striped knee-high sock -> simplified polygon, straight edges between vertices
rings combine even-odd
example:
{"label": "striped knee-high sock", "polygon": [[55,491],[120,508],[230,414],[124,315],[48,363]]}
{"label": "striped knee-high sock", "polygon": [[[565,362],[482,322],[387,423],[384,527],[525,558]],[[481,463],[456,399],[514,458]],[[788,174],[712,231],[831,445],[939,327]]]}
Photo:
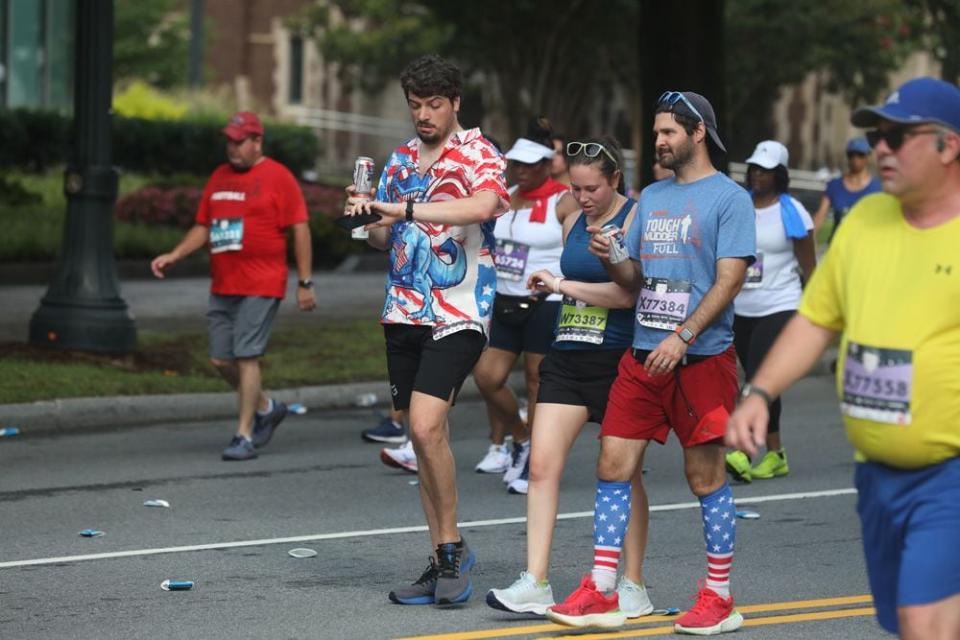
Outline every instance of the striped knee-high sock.
{"label": "striped knee-high sock", "polygon": [[708,570],[706,586],[724,598],[729,597],[729,578],[734,553],[736,514],[733,496],[729,484],[725,483],[721,488],[706,496],[700,498],[707,555]]}
{"label": "striped knee-high sock", "polygon": [[594,563],[592,571],[592,578],[599,591],[612,591],[616,586],[616,575],[622,547],[630,515],[631,506],[631,486],[629,482],[609,482],[598,480],[594,519]]}

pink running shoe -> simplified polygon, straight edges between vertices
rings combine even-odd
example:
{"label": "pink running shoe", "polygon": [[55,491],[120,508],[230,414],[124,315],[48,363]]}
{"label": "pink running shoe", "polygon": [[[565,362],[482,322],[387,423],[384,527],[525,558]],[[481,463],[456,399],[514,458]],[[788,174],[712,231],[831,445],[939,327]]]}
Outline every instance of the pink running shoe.
{"label": "pink running shoe", "polygon": [[741,627],[743,623],[743,617],[734,607],[734,601],[732,597],[724,598],[712,590],[706,587],[702,587],[697,595],[697,600],[693,607],[679,618],[674,625],[674,632],[679,633],[697,635],[713,635],[733,631]]}
{"label": "pink running shoe", "polygon": [[418,473],[418,465],[412,442],[408,440],[406,444],[396,448],[385,448],[380,450],[380,459],[385,465],[401,469],[413,473]]}
{"label": "pink running shoe", "polygon": [[552,621],[566,626],[579,627],[596,626],[610,628],[623,626],[627,618],[626,614],[620,611],[618,597],[616,591],[609,596],[605,596],[598,591],[594,582],[588,575],[582,579],[580,586],[563,602],[547,609],[545,616]]}

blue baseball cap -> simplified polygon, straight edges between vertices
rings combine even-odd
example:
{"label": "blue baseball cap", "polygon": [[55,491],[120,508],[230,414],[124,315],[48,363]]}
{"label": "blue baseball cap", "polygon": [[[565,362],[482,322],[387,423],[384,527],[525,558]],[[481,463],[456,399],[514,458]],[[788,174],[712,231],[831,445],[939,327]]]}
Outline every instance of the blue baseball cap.
{"label": "blue baseball cap", "polygon": [[848,154],[853,153],[865,155],[869,155],[871,152],[871,148],[867,140],[863,137],[856,137],[849,140],[846,147],[846,153]]}
{"label": "blue baseball cap", "polygon": [[859,108],[852,114],[851,121],[855,127],[873,127],[881,120],[905,124],[936,123],[960,133],[960,89],[954,84],[930,77],[922,77],[907,81],[889,95],[883,105]]}

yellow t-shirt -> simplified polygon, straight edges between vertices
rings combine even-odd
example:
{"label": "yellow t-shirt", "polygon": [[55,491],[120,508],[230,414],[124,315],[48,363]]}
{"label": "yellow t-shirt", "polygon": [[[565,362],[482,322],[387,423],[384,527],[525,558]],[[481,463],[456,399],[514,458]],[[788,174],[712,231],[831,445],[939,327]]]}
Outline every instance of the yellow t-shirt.
{"label": "yellow t-shirt", "polygon": [[935,464],[960,455],[960,216],[931,229],[916,229],[905,221],[899,201],[887,194],[873,194],[860,200],[839,228],[827,254],[814,273],[804,293],[799,312],[813,323],[842,333],[836,383],[847,434],[861,458],[909,470]]}

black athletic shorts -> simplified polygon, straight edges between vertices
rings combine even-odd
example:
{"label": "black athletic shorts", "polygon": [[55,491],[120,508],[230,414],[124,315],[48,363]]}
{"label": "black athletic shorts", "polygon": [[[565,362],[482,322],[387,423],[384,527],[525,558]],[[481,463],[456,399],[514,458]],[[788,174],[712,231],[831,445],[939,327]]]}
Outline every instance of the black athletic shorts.
{"label": "black athletic shorts", "polygon": [[384,324],[386,344],[388,375],[390,381],[393,405],[396,410],[409,409],[412,392],[416,391],[445,400],[456,397],[464,381],[473,369],[487,343],[485,337],[477,330],[462,330],[437,340],[432,337],[432,327],[401,324]]}
{"label": "black athletic shorts", "polygon": [[[495,311],[492,315],[489,346],[519,354],[526,352],[537,354],[546,354],[553,341],[555,327],[561,303],[560,301],[530,301],[533,310],[518,322],[510,320],[509,315],[499,314]],[[502,298],[517,300],[518,299],[503,295]],[[497,298],[501,299],[501,294],[497,294]]]}
{"label": "black athletic shorts", "polygon": [[537,402],[582,406],[587,408],[590,422],[602,423],[607,404],[609,391],[617,375],[619,362],[626,348],[609,348],[602,349],[560,350],[551,348],[539,367],[540,383]]}

